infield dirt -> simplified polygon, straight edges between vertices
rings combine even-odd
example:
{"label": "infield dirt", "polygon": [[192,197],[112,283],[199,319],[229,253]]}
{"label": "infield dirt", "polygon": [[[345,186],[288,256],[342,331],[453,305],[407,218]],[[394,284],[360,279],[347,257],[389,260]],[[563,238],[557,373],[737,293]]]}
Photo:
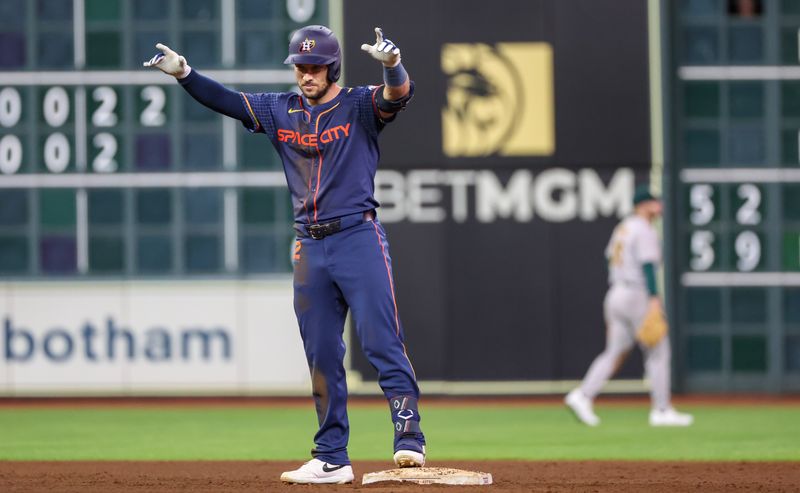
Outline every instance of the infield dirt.
{"label": "infield dirt", "polygon": [[419,492],[468,491],[539,492],[665,492],[688,491],[716,492],[745,491],[800,492],[800,464],[790,462],[600,462],[518,462],[514,461],[444,462],[430,465],[492,472],[494,485],[466,487],[460,486],[401,484],[360,485],[363,473],[387,469],[392,465],[385,462],[353,462],[357,480],[351,485],[327,485],[321,486],[287,485],[279,481],[280,472],[299,466],[296,462],[22,462],[0,462],[0,491],[5,492],[254,492],[281,491],[300,492],[321,491]]}

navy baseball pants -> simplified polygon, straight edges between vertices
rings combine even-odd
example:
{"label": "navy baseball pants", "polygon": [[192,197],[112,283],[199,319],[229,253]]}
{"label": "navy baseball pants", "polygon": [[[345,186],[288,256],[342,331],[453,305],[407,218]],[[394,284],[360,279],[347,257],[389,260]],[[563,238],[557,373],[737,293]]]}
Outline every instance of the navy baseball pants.
{"label": "navy baseball pants", "polygon": [[419,414],[416,408],[419,391],[414,371],[405,351],[403,331],[398,317],[391,263],[385,231],[377,220],[364,219],[362,214],[344,217],[341,231],[318,240],[298,233],[294,256],[294,306],[310,371],[319,427],[314,439],[315,445],[312,455],[320,460],[333,464],[350,464],[347,449],[349,430],[347,411],[347,387],[343,360],[346,350],[343,338],[343,330],[348,307],[352,312],[356,333],[366,356],[378,373],[379,383],[390,404],[395,431],[394,450],[412,448],[420,449],[425,440],[419,427]]}

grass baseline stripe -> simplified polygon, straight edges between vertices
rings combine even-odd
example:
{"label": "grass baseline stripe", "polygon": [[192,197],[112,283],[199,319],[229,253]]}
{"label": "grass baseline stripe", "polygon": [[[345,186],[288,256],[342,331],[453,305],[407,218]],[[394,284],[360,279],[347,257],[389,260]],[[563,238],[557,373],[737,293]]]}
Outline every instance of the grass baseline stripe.
{"label": "grass baseline stripe", "polygon": [[[647,424],[648,405],[631,406],[601,405],[596,406],[603,423],[595,429],[578,424],[564,407],[551,405],[503,406],[432,406],[422,410],[422,425],[427,435],[429,460],[505,460],[619,460],[800,461],[800,431],[795,424],[800,406],[780,405],[753,406],[687,405],[681,408],[696,415],[696,424],[689,429],[651,429]],[[0,408],[0,460],[307,460],[317,426],[313,407],[290,406],[281,408],[123,408]],[[393,432],[386,408],[373,406],[351,406],[350,457],[354,460],[378,460],[391,458]]]}

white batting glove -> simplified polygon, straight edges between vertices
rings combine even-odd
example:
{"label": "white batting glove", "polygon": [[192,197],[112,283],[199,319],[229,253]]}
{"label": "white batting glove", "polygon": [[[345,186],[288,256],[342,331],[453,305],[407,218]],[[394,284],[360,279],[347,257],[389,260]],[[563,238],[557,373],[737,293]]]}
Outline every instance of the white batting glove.
{"label": "white batting glove", "polygon": [[376,37],[376,41],[374,45],[362,44],[361,49],[369,54],[374,58],[382,63],[387,67],[395,67],[401,62],[401,56],[399,48],[390,40],[384,39],[382,30],[379,26],[375,28]]}
{"label": "white batting glove", "polygon": [[143,63],[143,67],[154,67],[159,69],[165,73],[180,79],[186,77],[192,69],[186,61],[186,59],[162,43],[158,43],[155,47],[163,53],[159,53],[149,60]]}

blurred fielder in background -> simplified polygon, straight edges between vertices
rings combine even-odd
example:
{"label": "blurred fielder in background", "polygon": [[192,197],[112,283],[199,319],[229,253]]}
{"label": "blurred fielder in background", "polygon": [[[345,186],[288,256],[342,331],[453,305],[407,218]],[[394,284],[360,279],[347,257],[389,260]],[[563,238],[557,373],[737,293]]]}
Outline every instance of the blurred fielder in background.
{"label": "blurred fielder in background", "polygon": [[656,275],[661,259],[661,249],[657,232],[652,223],[661,215],[662,207],[660,200],[652,195],[647,187],[638,187],[634,196],[634,213],[622,221],[614,230],[606,251],[609,268],[609,289],[604,301],[604,314],[607,330],[605,350],[594,360],[580,386],[566,396],[565,402],[579,420],[590,426],[597,426],[601,421],[593,409],[593,401],[608,380],[622,364],[637,339],[644,353],[646,374],[650,381],[652,407],[649,417],[650,426],[690,426],[694,420],[691,415],[677,412],[672,406],[670,389],[671,353],[662,303],[658,293]]}
{"label": "blurred fielder in background", "polygon": [[401,62],[400,50],[376,28],[376,43],[361,48],[383,65],[384,86],[343,87],[337,84],[341,67],[341,51],[335,33],[323,26],[306,26],[292,34],[285,64],[293,65],[300,93],[241,93],[230,90],[192,69],[184,58],[163,44],[155,45],[162,52],[144,64],[176,77],[183,88],[196,100],[215,111],[241,121],[250,132],[267,134],[281,158],[292,197],[297,238],[294,253],[294,304],[310,372],[319,425],[311,460],[296,470],[283,473],[281,480],[292,483],[351,483],[354,477],[347,451],[349,429],[344,358],[346,348],[342,336],[347,310],[352,311],[356,332],[366,356],[379,373],[379,383],[389,403],[394,429],[394,462],[401,467],[421,467],[425,461],[425,439],[419,425],[418,399],[419,391],[414,371],[406,354],[403,331],[398,316],[392,270],[386,234],[375,214],[379,204],[374,197],[374,179],[379,158],[378,135],[413,96],[413,85]]}

